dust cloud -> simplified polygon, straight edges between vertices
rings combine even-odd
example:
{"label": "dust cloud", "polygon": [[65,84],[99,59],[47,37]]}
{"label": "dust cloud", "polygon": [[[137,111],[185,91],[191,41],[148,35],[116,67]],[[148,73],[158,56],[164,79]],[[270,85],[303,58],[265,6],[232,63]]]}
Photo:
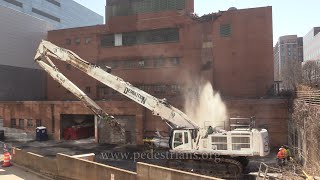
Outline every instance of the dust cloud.
{"label": "dust cloud", "polygon": [[207,128],[211,126],[218,129],[225,129],[227,120],[227,111],[226,106],[222,100],[220,94],[214,91],[212,87],[211,83],[207,82],[205,85],[201,86],[192,92],[188,92],[185,96],[185,111],[188,116],[202,128]]}

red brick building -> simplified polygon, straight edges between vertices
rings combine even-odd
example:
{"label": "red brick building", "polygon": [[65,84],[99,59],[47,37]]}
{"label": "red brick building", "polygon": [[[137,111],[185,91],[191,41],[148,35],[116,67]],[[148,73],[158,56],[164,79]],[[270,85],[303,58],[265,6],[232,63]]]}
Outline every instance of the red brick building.
{"label": "red brick building", "polygon": [[[185,0],[163,1],[159,4],[147,4],[143,1],[128,1],[107,0],[107,24],[103,25],[51,31],[48,34],[48,40],[59,46],[72,50],[85,60],[98,65],[111,67],[114,74],[158,98],[166,98],[173,105],[183,110],[185,91],[191,91],[198,80],[211,82],[214,89],[220,92],[231,109],[233,116],[264,114],[263,118],[270,119],[259,123],[264,126],[280,119],[265,118],[265,113],[258,112],[254,109],[269,103],[262,100],[253,100],[260,105],[252,108],[248,99],[259,99],[267,96],[273,88],[273,58],[272,25],[272,7],[265,7],[239,10],[232,8],[226,11],[222,11],[198,17],[193,14],[194,6],[193,0]],[[158,130],[168,132],[168,126],[158,118],[152,115],[150,111],[143,108],[121,95],[89,77],[85,74],[70,66],[59,62],[55,62],[60,70],[71,80],[93,99],[99,102],[107,112],[116,116],[128,117],[124,124],[135,120],[135,124],[131,125],[126,129],[134,129],[132,136],[136,135],[134,142],[140,144],[144,132]],[[65,105],[63,101],[76,100],[74,96],[48,76],[47,81],[47,101],[61,101],[59,107]],[[48,117],[44,124],[50,126],[49,130],[58,140],[61,136],[63,120],[62,114],[91,114],[77,105],[71,112],[55,111],[56,119],[53,123]],[[251,109],[241,112],[235,107],[228,103],[231,99],[240,99],[241,109],[250,105]],[[283,101],[275,101],[274,107],[283,107]],[[267,112],[272,114],[275,109],[268,105]],[[279,113],[282,118],[286,118],[286,110]],[[275,127],[274,131],[282,132]]]}

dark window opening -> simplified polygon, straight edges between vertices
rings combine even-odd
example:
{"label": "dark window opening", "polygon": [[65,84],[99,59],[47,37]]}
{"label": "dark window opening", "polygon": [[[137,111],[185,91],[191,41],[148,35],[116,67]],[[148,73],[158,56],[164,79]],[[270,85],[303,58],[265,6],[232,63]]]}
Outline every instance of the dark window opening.
{"label": "dark window opening", "polygon": [[85,38],[85,44],[87,44],[91,43],[92,39],[93,38],[87,37],[89,38]]}
{"label": "dark window opening", "polygon": [[24,126],[24,119],[19,119],[19,128],[22,128],[23,130]]}
{"label": "dark window opening", "polygon": [[45,0],[59,7],[61,7],[61,6],[60,2],[59,2],[55,0]]}
{"label": "dark window opening", "polygon": [[231,35],[231,24],[221,24],[220,27],[220,36],[223,37],[230,37]]}
{"label": "dark window opening", "polygon": [[66,45],[71,45],[71,39],[66,39]]}
{"label": "dark window opening", "polygon": [[23,7],[23,3],[20,2],[16,0],[4,0],[4,1],[14,5],[22,8]]}
{"label": "dark window opening", "polygon": [[123,67],[127,69],[134,69],[136,66],[136,61],[132,61],[128,60],[130,61],[124,61]]}
{"label": "dark window opening", "polygon": [[33,127],[33,120],[32,119],[28,119],[27,122],[27,126],[29,127]]}
{"label": "dark window opening", "polygon": [[67,70],[71,70],[71,65],[70,64],[66,64],[66,68]]}
{"label": "dark window opening", "polygon": [[161,57],[157,57],[159,58],[154,59],[154,66],[156,67],[160,67],[164,66],[164,59]]}
{"label": "dark window opening", "polygon": [[11,126],[12,128],[16,127],[16,119],[12,118],[14,119],[11,119]]}
{"label": "dark window opening", "polygon": [[180,64],[180,59],[177,57],[173,57],[175,58],[171,58],[171,61],[172,65],[176,66]]}
{"label": "dark window opening", "polygon": [[38,127],[42,126],[42,120],[41,119],[37,119],[36,122],[36,127]]}
{"label": "dark window opening", "polygon": [[91,88],[90,87],[86,87],[85,89],[86,93],[90,93],[91,92]]}
{"label": "dark window opening", "polygon": [[101,46],[104,47],[111,47],[115,45],[115,39],[113,34],[111,35],[106,35],[102,36],[101,42]]}
{"label": "dark window opening", "polygon": [[74,41],[75,44],[78,45],[81,43],[81,39],[80,38],[76,38]]}
{"label": "dark window opening", "polygon": [[33,12],[40,15],[55,21],[60,22],[60,18],[54,16],[40,10],[35,8],[32,8],[32,12]]}

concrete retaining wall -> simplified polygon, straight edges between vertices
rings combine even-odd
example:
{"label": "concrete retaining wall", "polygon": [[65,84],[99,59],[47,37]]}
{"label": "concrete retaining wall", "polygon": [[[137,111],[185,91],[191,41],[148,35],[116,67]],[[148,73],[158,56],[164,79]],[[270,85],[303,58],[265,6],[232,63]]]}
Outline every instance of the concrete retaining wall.
{"label": "concrete retaining wall", "polygon": [[58,174],[58,170],[56,160],[54,159],[47,158],[40,155],[29,152],[26,152],[20,149],[16,148],[12,148],[12,162],[13,162],[19,165],[30,169],[36,172],[47,175],[47,176],[54,177]]}
{"label": "concrete retaining wall", "polygon": [[191,173],[186,172],[172,169],[144,163],[137,162],[137,179],[140,180],[160,180],[158,179],[165,180],[213,180],[217,180],[217,178],[210,177],[206,176],[198,175]]}
{"label": "concrete retaining wall", "polygon": [[29,169],[33,171],[55,179],[74,180],[107,180],[105,179],[114,180],[159,180],[157,179],[166,180],[194,180],[192,179],[201,180],[207,180],[218,179],[215,178],[199,175],[186,172],[143,163],[137,163],[137,173],[90,161],[58,153],[56,159],[52,159],[44,157],[40,155],[29,152],[26,152],[20,149],[16,148],[12,148],[12,161],[18,165],[22,166]]}
{"label": "concrete retaining wall", "polygon": [[61,177],[79,180],[87,180],[90,176],[90,180],[104,180],[108,179],[113,180],[135,180],[137,175],[136,173],[129,171],[124,170],[110,166],[105,165],[94,162],[90,162],[90,161],[72,157],[62,154],[57,154],[57,161],[59,176]]}

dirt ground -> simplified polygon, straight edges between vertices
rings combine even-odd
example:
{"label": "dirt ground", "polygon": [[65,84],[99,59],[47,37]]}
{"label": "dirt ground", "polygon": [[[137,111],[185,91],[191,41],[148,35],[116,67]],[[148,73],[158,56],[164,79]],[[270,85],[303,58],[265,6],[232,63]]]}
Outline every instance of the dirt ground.
{"label": "dirt ground", "polygon": [[[6,142],[7,146],[11,147],[12,146],[23,149],[23,150],[39,154],[48,157],[54,158],[57,153],[61,153],[69,155],[75,155],[91,153],[95,153],[95,161],[101,163],[132,171],[136,171],[136,162],[143,162],[165,166],[165,159],[151,157],[147,157],[148,155],[157,153],[162,154],[167,153],[167,150],[156,150],[151,153],[150,150],[146,150],[146,148],[141,146],[132,146],[127,145],[119,146],[103,144],[96,144],[93,139],[82,139],[84,140],[68,141],[62,141],[58,142],[52,141],[48,141],[40,142],[34,141],[26,143],[12,142]],[[245,179],[252,179],[248,174],[254,172],[258,172],[261,161],[271,166],[275,166],[276,160],[275,152],[271,152],[269,156],[263,157],[251,158],[249,163],[244,172],[248,175],[244,175]]]}

